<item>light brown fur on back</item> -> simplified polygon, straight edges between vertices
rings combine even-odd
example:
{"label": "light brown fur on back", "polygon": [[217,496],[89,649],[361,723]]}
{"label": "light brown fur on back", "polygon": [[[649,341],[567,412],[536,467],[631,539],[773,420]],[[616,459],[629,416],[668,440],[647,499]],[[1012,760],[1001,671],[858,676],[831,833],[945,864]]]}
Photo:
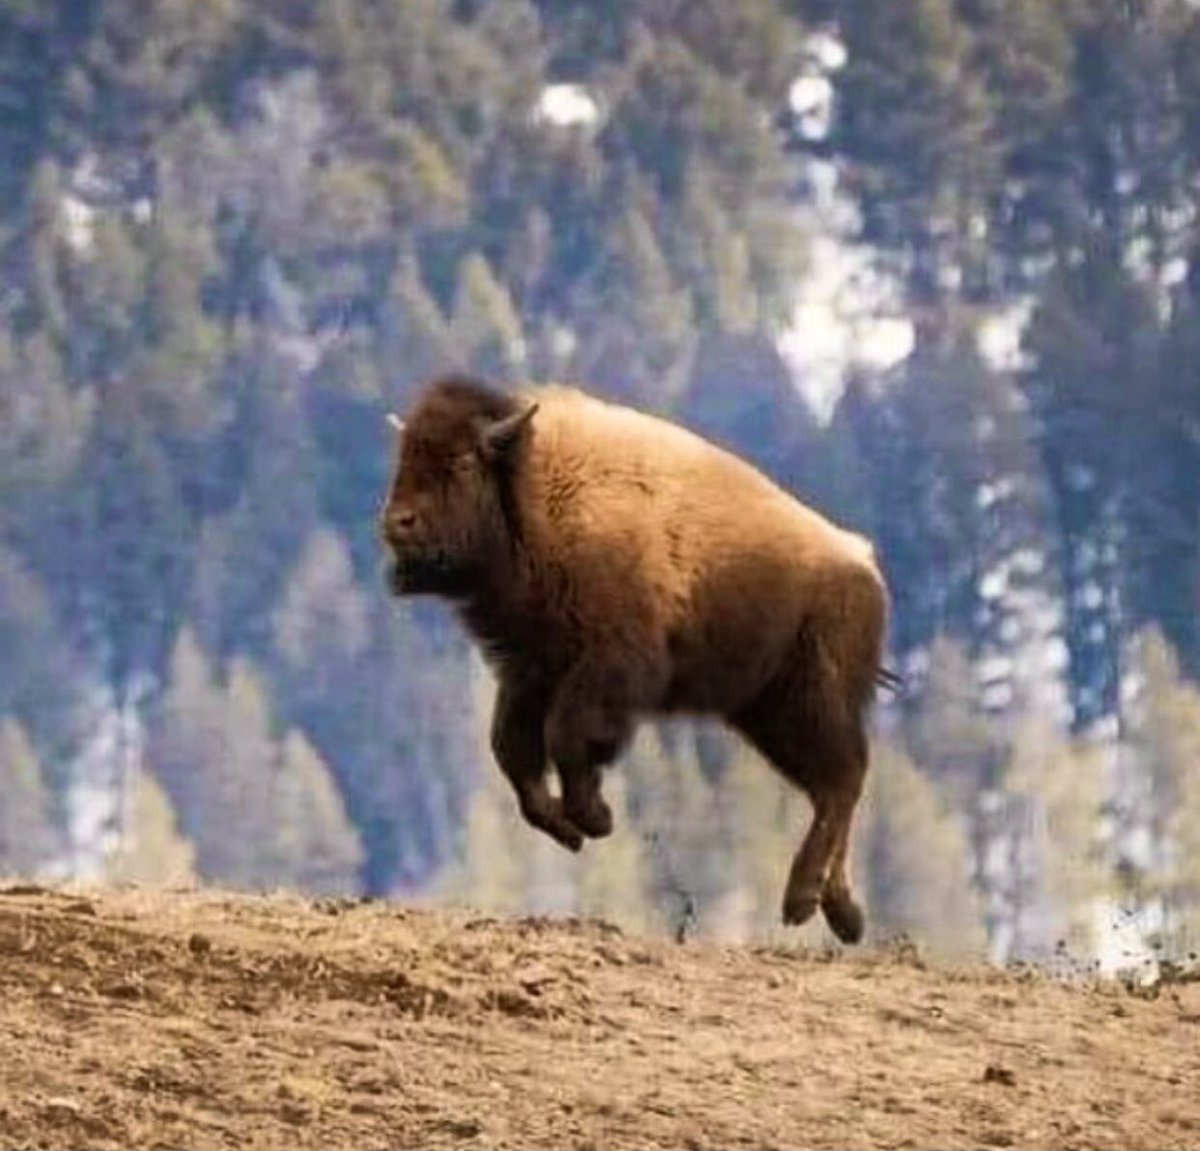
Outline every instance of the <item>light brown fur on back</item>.
{"label": "light brown fur on back", "polygon": [[840,528],[802,504],[736,456],[669,421],[600,400],[567,386],[527,389],[522,399],[538,403],[520,487],[529,555],[566,573],[568,603],[542,602],[550,615],[564,609],[573,627],[603,632],[632,647],[674,640],[678,647],[671,705],[686,710],[726,709],[761,688],[802,626],[841,601],[847,581],[862,580],[884,589],[868,540]]}

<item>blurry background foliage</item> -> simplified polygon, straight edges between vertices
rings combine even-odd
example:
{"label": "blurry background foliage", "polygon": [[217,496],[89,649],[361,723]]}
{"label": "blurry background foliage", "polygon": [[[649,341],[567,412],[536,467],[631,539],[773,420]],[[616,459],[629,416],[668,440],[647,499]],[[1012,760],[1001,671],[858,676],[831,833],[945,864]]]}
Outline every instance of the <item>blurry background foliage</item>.
{"label": "blurry background foliage", "polygon": [[1065,942],[1107,960],[1141,944],[1188,950],[1200,922],[1200,219],[1200,10],[1184,0],[761,0],[388,0],[0,0],[0,870],[464,900],[492,908],[592,912],[649,929],[780,940],[775,904],[807,807],[746,750],[708,724],[650,726],[609,783],[620,831],[571,860],[521,824],[483,739],[490,683],[442,611],[388,601],[373,524],[391,460],[383,416],[433,370],[463,366],[499,379],[565,378],[680,419],[745,454],[804,499],[876,539],[896,598],[892,653],[909,691],[876,710],[874,768],[855,859],[875,933],[904,930],[938,948],[1034,958]]}

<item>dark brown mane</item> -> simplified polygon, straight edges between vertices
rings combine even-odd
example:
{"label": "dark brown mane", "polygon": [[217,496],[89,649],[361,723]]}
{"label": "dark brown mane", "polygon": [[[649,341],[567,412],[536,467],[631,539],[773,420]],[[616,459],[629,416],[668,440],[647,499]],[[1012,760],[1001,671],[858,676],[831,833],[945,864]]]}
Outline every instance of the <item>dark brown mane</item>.
{"label": "dark brown mane", "polygon": [[[430,475],[439,474],[457,454],[475,443],[480,426],[505,419],[517,413],[521,406],[516,398],[480,378],[462,373],[450,373],[434,379],[425,390],[407,425],[406,435],[412,442],[412,456],[419,469]],[[507,528],[507,542],[511,546],[519,542],[523,533],[513,490],[513,470],[516,460],[512,454],[493,461],[491,472],[500,506]]]}
{"label": "dark brown mane", "polygon": [[414,424],[421,417],[437,419],[438,423],[462,422],[467,424],[476,419],[497,420],[514,414],[518,409],[517,401],[511,396],[479,378],[464,374],[454,373],[437,378],[427,388],[413,417]]}

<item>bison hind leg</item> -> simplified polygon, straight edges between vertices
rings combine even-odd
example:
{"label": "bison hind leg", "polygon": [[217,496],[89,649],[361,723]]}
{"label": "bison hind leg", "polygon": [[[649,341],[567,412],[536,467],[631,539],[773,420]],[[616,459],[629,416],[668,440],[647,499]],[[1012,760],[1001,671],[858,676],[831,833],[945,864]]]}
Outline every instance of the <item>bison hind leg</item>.
{"label": "bison hind leg", "polygon": [[841,942],[848,944],[856,944],[862,940],[865,930],[865,916],[861,908],[848,890],[825,893],[822,897],[821,909],[830,928]]}
{"label": "bison hind leg", "polygon": [[841,829],[838,839],[835,844],[829,874],[821,899],[821,909],[830,928],[842,943],[853,944],[860,942],[865,932],[865,915],[853,897],[846,873],[847,858],[853,815],[852,809]]}
{"label": "bison hind leg", "polygon": [[853,708],[814,709],[810,683],[806,689],[800,676],[795,683],[776,685],[746,713],[738,717],[735,725],[780,774],[804,791],[813,805],[813,819],[791,866],[782,903],[782,921],[787,925],[805,924],[819,907],[834,934],[846,944],[861,941],[866,920],[850,889],[846,865],[854,812],[863,787],[867,764],[866,740],[861,721],[853,717]]}
{"label": "bison hind leg", "polygon": [[846,845],[850,837],[854,811],[861,789],[861,776],[845,780],[843,785],[835,790],[807,789],[813,804],[813,820],[793,861],[783,898],[782,917],[785,924],[798,925],[807,921],[819,906],[831,930],[843,943],[858,943],[864,934],[865,918],[851,891],[846,871]]}

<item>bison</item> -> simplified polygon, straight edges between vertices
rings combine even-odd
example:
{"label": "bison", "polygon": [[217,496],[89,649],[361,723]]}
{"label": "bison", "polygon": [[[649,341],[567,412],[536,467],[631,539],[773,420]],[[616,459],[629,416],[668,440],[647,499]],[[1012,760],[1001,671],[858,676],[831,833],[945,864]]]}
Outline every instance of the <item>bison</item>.
{"label": "bison", "polygon": [[[396,466],[380,516],[380,532],[391,553],[389,579],[395,595],[436,595],[452,601],[498,679],[490,745],[527,822],[572,851],[612,830],[613,817],[601,793],[601,769],[618,758],[641,718],[676,713],[717,716],[746,739],[812,802],[813,821],[791,867],[782,906],[784,924],[803,924],[819,907],[838,938],[857,943],[865,925],[847,878],[847,843],[869,760],[864,718],[878,680],[889,609],[886,587],[869,543],[798,502],[746,462],[676,424],[556,383],[508,391],[456,374],[427,383],[406,420],[388,416],[399,435]],[[559,796],[547,786],[550,762],[560,775]]]}

